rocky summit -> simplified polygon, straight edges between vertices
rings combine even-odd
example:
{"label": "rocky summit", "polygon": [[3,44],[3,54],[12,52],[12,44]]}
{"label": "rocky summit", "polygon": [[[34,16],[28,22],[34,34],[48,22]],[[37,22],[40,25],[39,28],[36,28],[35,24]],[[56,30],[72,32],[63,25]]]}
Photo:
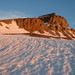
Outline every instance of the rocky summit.
{"label": "rocky summit", "polygon": [[57,15],[55,14],[57,13],[51,13],[53,14],[48,14],[40,16],[36,18],[22,18],[12,19],[0,20],[0,34],[14,34],[12,33],[16,34],[19,33],[17,34],[22,33],[23,33],[33,36],[45,37],[50,38],[66,39],[75,39],[75,30],[73,28],[69,27],[69,25],[67,21],[64,17]]}
{"label": "rocky summit", "polygon": [[46,23],[50,29],[57,31],[63,31],[64,28],[64,30],[70,27],[69,26],[69,25],[66,19],[63,17],[56,15],[56,13],[51,13],[53,14],[44,15],[38,18],[40,18],[43,22],[44,20],[45,25]]}

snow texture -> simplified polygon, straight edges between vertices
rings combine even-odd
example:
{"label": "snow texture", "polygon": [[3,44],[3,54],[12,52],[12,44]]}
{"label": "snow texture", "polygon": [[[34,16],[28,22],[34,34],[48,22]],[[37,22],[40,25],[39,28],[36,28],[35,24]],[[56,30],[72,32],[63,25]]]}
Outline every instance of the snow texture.
{"label": "snow texture", "polygon": [[0,75],[75,75],[75,41],[73,40],[61,40],[51,39],[41,38],[31,37],[24,35],[0,35]]}

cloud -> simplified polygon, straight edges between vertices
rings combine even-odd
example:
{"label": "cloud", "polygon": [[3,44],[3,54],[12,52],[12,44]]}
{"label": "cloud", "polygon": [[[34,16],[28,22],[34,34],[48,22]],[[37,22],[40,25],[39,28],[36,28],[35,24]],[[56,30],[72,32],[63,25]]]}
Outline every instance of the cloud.
{"label": "cloud", "polygon": [[32,16],[18,11],[0,11],[0,19],[6,19],[19,18],[23,18],[30,17]]}

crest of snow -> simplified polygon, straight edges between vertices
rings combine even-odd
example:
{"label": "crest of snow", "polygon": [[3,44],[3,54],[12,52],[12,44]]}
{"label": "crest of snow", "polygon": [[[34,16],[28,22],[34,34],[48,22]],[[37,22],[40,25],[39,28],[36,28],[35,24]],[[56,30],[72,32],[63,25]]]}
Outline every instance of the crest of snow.
{"label": "crest of snow", "polygon": [[45,33],[41,33],[37,31],[34,32],[34,33],[42,35],[50,36],[54,36],[53,35],[46,31],[43,32]]}
{"label": "crest of snow", "polygon": [[59,31],[60,37],[67,37],[63,35],[64,34],[60,32]]}
{"label": "crest of snow", "polygon": [[60,36],[56,35],[56,33],[53,29],[52,31],[55,35],[54,36],[54,37],[58,37]]}
{"label": "crest of snow", "polygon": [[36,31],[32,32],[36,34],[42,34],[40,32]]}
{"label": "crest of snow", "polygon": [[72,33],[72,31],[68,31],[74,36],[75,38],[75,34]]}
{"label": "crest of snow", "polygon": [[[75,37],[75,33],[74,35],[70,29],[69,32]],[[75,38],[71,38],[73,39],[71,40],[75,40]]]}
{"label": "crest of snow", "polygon": [[19,27],[13,19],[11,24],[7,24],[3,22],[0,22],[3,26],[0,26],[0,34],[5,33],[30,33],[24,29],[19,28]]}
{"label": "crest of snow", "polygon": [[[71,38],[72,39],[71,35],[67,35]],[[63,31],[67,34],[65,35],[69,34],[65,31]]]}
{"label": "crest of snow", "polygon": [[46,31],[44,31],[43,35],[49,36],[53,36],[53,35]]}

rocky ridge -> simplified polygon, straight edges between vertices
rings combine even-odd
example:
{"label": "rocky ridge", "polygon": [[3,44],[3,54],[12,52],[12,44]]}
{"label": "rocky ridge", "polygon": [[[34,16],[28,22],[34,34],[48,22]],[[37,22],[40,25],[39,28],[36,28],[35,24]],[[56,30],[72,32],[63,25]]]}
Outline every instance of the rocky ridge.
{"label": "rocky ridge", "polygon": [[[0,28],[1,26],[2,28],[3,24],[7,24],[6,27],[6,28],[9,32],[10,28],[9,24],[13,25],[15,28],[15,26],[16,25],[12,24],[12,21],[16,22],[15,23],[19,28],[20,29],[24,29],[24,30],[29,32],[31,35],[36,34],[41,35],[42,37],[42,34],[44,38],[44,36],[53,37],[59,38],[74,39],[75,37],[75,30],[70,27],[69,26],[69,25],[66,19],[65,18],[58,15],[55,14],[57,13],[51,13],[53,14],[48,14],[40,16],[36,18],[20,18],[14,19],[0,20]],[[1,30],[0,32],[2,33]],[[3,33],[4,35],[4,32]]]}

